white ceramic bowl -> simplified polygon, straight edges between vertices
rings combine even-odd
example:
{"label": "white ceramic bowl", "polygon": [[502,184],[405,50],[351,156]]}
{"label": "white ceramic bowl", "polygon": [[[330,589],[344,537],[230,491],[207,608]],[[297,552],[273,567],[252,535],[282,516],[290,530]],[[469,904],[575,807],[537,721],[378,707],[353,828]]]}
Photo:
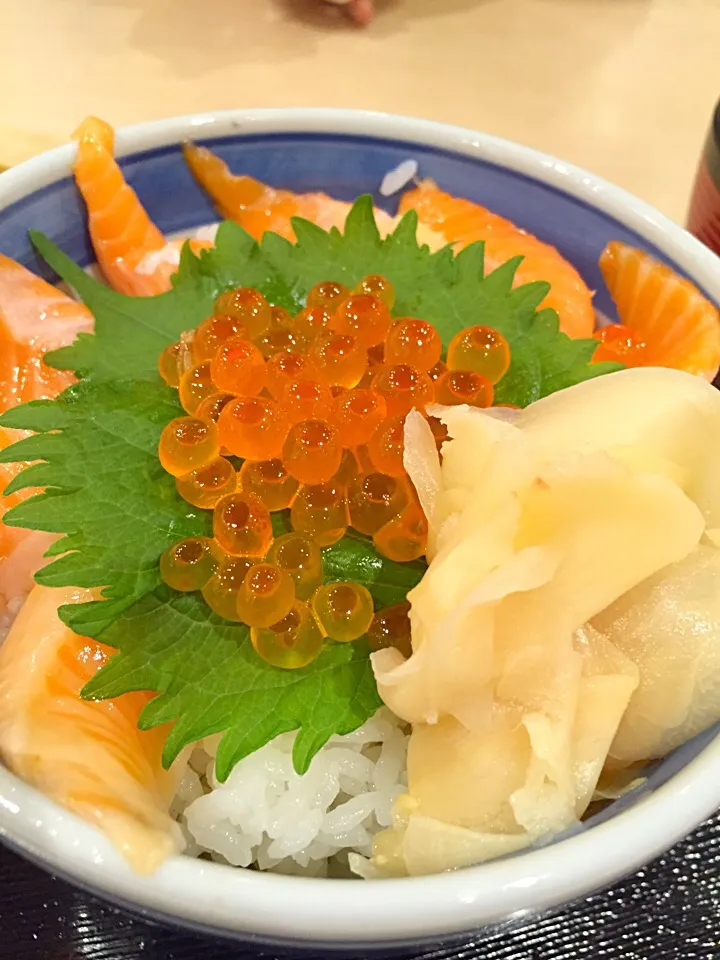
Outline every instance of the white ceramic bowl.
{"label": "white ceramic bowl", "polygon": [[[720,741],[711,730],[656,767],[645,789],[616,804],[589,825],[550,845],[489,864],[432,877],[374,882],[353,882],[281,877],[177,856],[150,878],[135,876],[102,835],[6,771],[0,768],[0,833],[8,844],[77,884],[147,915],[240,938],[256,937],[301,945],[350,947],[415,942],[469,932],[551,908],[611,883],[661,853],[720,806]],[[608,238],[627,239],[669,260],[720,303],[720,260],[687,233],[641,201],[583,171],[527,148],[467,130],[401,117],[339,110],[238,111],[173,119],[120,130],[116,143],[127,173],[158,224],[170,234],[212,219],[211,209],[184,170],[177,145],[185,139],[218,139],[232,165],[292,189],[323,189],[345,198],[376,190],[381,174],[409,155],[420,159],[422,174],[433,176],[448,190],[485,203],[554,243],[581,268],[591,285],[599,286],[596,259]],[[0,251],[39,269],[25,236],[28,228],[37,226],[86,264],[90,255],[81,208],[68,177],[73,151],[70,146],[51,151],[0,176]],[[612,309],[600,298],[602,310]]]}

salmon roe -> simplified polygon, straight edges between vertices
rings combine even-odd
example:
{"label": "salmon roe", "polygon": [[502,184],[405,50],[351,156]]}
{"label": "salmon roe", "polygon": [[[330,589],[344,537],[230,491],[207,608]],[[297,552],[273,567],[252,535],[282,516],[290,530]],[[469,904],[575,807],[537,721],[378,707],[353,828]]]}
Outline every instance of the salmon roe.
{"label": "salmon roe", "polygon": [[[368,275],[351,287],[330,280],[317,283],[308,293],[306,306],[295,316],[249,287],[226,291],[217,298],[213,314],[162,351],[157,369],[187,412],[163,428],[158,447],[158,458],[191,509],[207,511],[212,535],[182,539],[165,551],[160,562],[161,577],[172,590],[199,591],[212,611],[224,620],[246,625],[255,654],[274,667],[300,670],[318,657],[327,644],[349,642],[366,635],[373,650],[393,645],[407,656],[411,651],[408,603],[376,611],[371,593],[361,583],[325,582],[323,552],[351,530],[372,539],[377,553],[398,563],[411,562],[426,554],[427,523],[403,464],[404,420],[411,408],[422,412],[433,403],[491,406],[495,386],[510,367],[510,348],[502,335],[487,326],[466,327],[453,338],[443,359],[440,335],[433,324],[416,317],[391,318],[396,296],[392,283],[380,275]],[[637,348],[625,338],[600,338],[597,354]],[[441,422],[429,417],[439,448],[448,436]]]}
{"label": "salmon roe", "polygon": [[510,364],[510,348],[505,338],[497,331],[490,327],[478,325],[465,328],[453,337],[448,348],[447,365],[450,370],[469,370],[483,375],[494,386],[506,373]]}
{"label": "salmon roe", "polygon": [[594,337],[600,342],[593,356],[593,362],[611,361],[624,363],[629,366],[639,366],[648,363],[646,345],[636,332],[622,324],[611,324],[596,332]]}

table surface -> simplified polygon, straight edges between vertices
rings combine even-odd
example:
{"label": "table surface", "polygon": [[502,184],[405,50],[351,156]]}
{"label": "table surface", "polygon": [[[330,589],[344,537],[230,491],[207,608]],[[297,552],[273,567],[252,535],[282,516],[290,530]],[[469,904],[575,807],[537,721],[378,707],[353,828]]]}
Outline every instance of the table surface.
{"label": "table surface", "polygon": [[[720,93],[720,0],[427,0],[379,0],[379,17],[368,31],[348,26],[336,10],[305,0],[0,0],[0,165],[11,165],[64,141],[86,113],[95,113],[118,125],[186,112],[248,106],[315,105],[379,109],[456,123],[517,140],[577,163],[640,195],[680,222],[684,218],[689,190],[714,103]],[[520,960],[703,958],[718,957],[720,898],[720,820],[626,883],[519,933],[464,947],[459,956]],[[116,913],[4,851],[0,851],[0,882],[4,891],[0,922],[0,956],[9,960],[45,960],[147,958],[187,960],[250,956],[181,934],[162,933]],[[443,950],[425,955],[439,959],[451,955]]]}
{"label": "table surface", "polygon": [[577,163],[643,197],[679,221],[684,219],[689,189],[712,108],[720,92],[720,0],[378,0],[379,14],[369,30],[350,27],[335,8],[310,0],[7,0],[0,4],[0,162],[9,165],[65,140],[86,113],[96,113],[117,125],[186,112],[248,106],[315,105],[378,109],[447,121],[511,138]]}

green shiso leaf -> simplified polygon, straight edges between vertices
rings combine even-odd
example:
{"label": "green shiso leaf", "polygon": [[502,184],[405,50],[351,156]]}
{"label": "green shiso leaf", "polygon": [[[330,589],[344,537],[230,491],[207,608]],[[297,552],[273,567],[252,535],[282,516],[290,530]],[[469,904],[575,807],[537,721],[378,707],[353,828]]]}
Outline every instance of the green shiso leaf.
{"label": "green shiso leaf", "polygon": [[[234,222],[220,225],[215,247],[195,256],[186,244],[171,291],[149,299],[120,295],[91,278],[46,237],[32,233],[39,252],[95,314],[95,332],[45,357],[50,365],[74,371],[79,380],[56,400],[28,403],[0,416],[0,425],[34,431],[32,436],[0,451],[0,462],[33,461],[11,484],[12,491],[41,485],[45,489],[7,512],[3,521],[9,525],[58,533],[51,560],[36,576],[39,584],[99,588],[102,599],[60,608],[61,617],[76,632],[100,639],[118,651],[85,688],[83,696],[102,699],[141,689],[158,693],[140,717],[143,729],[171,722],[163,759],[169,765],[183,747],[209,734],[223,733],[218,753],[218,774],[222,780],[237,762],[282,732],[297,730],[293,762],[301,773],[330,736],[352,732],[380,706],[366,642],[328,645],[317,660],[301,670],[285,671],[267,665],[255,655],[245,626],[220,620],[198,595],[179,595],[162,585],[158,565],[161,552],[181,538],[211,533],[210,514],[185,503],[156,457],[162,427],[182,413],[176,394],[157,375],[159,353],[212,312],[213,301],[221,291],[241,284],[259,289],[270,301],[296,313],[313,284],[328,278],[352,286],[370,272],[385,275],[396,289],[395,315],[419,316],[435,324],[446,346],[459,329],[479,322],[496,328],[509,340],[512,356],[510,371],[497,387],[497,402],[524,406],[556,390],[618,368],[612,364],[590,364],[596,341],[571,340],[559,331],[556,312],[538,308],[550,287],[540,282],[512,288],[519,257],[484,277],[482,243],[474,244],[455,257],[449,247],[435,253],[416,242],[416,214],[408,213],[392,235],[382,240],[375,224],[371,199],[363,196],[352,207],[343,234],[295,219],[296,245],[270,233],[258,244]],[[425,563],[398,564],[378,556],[368,539],[351,533],[324,553],[325,579],[364,582],[379,608],[401,602],[422,576]],[[277,534],[289,528],[286,515],[273,517]]]}

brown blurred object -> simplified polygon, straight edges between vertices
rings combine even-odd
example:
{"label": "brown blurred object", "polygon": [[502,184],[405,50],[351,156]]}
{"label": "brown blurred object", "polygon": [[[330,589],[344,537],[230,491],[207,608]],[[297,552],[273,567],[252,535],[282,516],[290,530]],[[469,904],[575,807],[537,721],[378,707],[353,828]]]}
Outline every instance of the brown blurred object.
{"label": "brown blurred object", "polygon": [[703,151],[694,186],[687,223],[687,229],[713,250],[720,255],[720,102],[719,100]]}

